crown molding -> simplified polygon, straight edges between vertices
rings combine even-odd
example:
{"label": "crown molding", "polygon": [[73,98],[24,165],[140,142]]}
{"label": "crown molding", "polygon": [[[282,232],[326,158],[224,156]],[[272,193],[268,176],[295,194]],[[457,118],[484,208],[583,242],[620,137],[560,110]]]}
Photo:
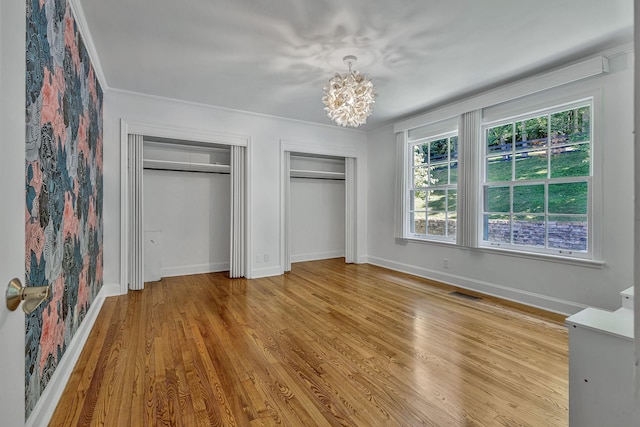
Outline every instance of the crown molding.
{"label": "crown molding", "polygon": [[99,57],[92,38],[80,0],[68,0],[71,10],[82,37],[84,43],[89,55],[94,71],[102,89],[104,94],[109,88],[109,87],[100,62]]}

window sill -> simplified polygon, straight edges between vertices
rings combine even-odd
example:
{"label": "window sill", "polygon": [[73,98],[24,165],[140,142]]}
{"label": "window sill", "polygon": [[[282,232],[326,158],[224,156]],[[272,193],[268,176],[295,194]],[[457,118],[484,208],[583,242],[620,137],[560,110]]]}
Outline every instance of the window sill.
{"label": "window sill", "polygon": [[415,237],[407,236],[409,237],[396,238],[396,240],[407,242],[426,244],[431,244],[442,245],[446,246],[453,247],[457,246],[455,241],[445,240],[440,240],[434,239],[432,240]]}
{"label": "window sill", "polygon": [[436,240],[429,240],[412,237],[404,237],[402,238],[396,238],[396,241],[401,241],[407,243],[433,244],[442,246],[453,247],[466,250],[474,251],[503,256],[529,259],[541,261],[572,265],[583,267],[598,269],[602,269],[606,265],[606,261],[602,260],[595,260],[589,259],[564,257],[556,255],[519,251],[505,249],[485,247],[470,248],[459,246],[454,241]]}

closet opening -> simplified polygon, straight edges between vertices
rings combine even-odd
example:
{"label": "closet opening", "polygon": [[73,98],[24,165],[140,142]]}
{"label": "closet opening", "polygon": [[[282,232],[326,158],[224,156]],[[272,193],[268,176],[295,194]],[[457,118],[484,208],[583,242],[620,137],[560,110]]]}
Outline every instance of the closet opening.
{"label": "closet opening", "polygon": [[230,147],[218,144],[202,144],[186,141],[179,141],[145,137],[143,144],[143,184],[144,282],[154,282],[164,277],[223,271],[229,271],[230,245]]}
{"label": "closet opening", "polygon": [[247,230],[249,215],[247,208],[249,198],[248,137],[191,131],[140,124],[131,124],[121,121],[121,254],[120,262],[121,292],[144,289],[144,282],[156,281],[163,277],[221,271],[229,271],[230,278],[245,277],[249,274],[246,262],[250,239]]}
{"label": "closet opening", "polygon": [[284,252],[284,271],[290,271],[291,263],[314,260],[344,257],[347,262],[354,262],[354,255],[350,252],[355,246],[355,159],[338,156],[314,154],[291,151],[285,151],[284,214],[285,219],[284,224],[285,245]]}

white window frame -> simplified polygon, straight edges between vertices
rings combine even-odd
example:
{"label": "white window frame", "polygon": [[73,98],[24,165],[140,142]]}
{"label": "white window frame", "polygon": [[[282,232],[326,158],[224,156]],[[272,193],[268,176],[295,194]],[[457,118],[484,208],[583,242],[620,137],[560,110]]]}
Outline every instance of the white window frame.
{"label": "white window frame", "polygon": [[[447,138],[450,145],[450,138],[454,137],[458,137],[458,128],[447,132],[442,132],[413,140],[406,141],[406,156],[405,160],[406,172],[406,188],[404,201],[405,207],[405,238],[434,242],[439,242],[451,244],[456,244],[456,235],[449,235],[449,218],[450,212],[448,208],[448,192],[455,189],[457,198],[458,184],[451,184],[451,147],[449,146],[446,162],[437,163],[441,165],[447,164],[448,180],[447,184],[421,187],[414,187],[414,180],[413,147],[418,145],[429,144],[434,141]],[[428,190],[445,190],[445,199],[447,199],[447,206],[445,212],[445,236],[428,234],[428,223],[429,219],[428,200]],[[425,203],[425,234],[412,232],[412,213],[417,212],[412,207],[412,203],[413,191],[423,191],[427,192]],[[460,160],[459,155],[453,162],[457,164],[457,168],[460,169]],[[455,210],[456,216],[457,221],[457,209]],[[430,163],[424,163],[426,167]]]}
{"label": "white window frame", "polygon": [[[581,182],[587,182],[588,192],[586,218],[587,216],[587,247],[585,251],[531,246],[511,243],[493,242],[484,239],[484,226],[483,222],[485,213],[484,202],[482,196],[478,205],[478,225],[477,229],[478,237],[478,247],[483,248],[492,248],[517,253],[530,253],[581,259],[594,259],[596,254],[596,248],[594,244],[595,231],[597,226],[594,204],[594,193],[598,192],[600,187],[597,183],[597,161],[599,157],[599,146],[596,128],[598,122],[597,105],[596,97],[593,96],[501,119],[483,123],[481,127],[482,133],[482,141],[480,175],[478,185],[478,190],[481,195],[485,186],[501,186],[513,188],[517,186],[543,184],[545,188],[545,210],[543,214],[545,221],[545,242],[547,242],[548,226],[548,216],[565,216],[548,214],[548,185],[558,183]],[[487,158],[497,155],[495,154],[487,153],[486,134],[488,129],[505,124],[513,123],[544,115],[551,115],[555,113],[581,107],[590,106],[590,172],[588,176],[557,178],[548,178],[537,180],[515,180],[500,182],[487,182]],[[510,191],[510,211],[507,215],[513,217],[513,191]],[[552,161],[548,155],[547,162]],[[515,150],[515,145],[511,148]],[[515,162],[512,162],[514,168]]]}

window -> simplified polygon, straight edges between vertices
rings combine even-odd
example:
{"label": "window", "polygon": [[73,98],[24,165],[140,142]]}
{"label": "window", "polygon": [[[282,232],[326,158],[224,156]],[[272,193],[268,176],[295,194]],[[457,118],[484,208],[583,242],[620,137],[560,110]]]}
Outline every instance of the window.
{"label": "window", "polygon": [[[527,112],[525,99],[513,105],[504,104],[496,107],[470,111],[459,116],[413,128],[397,135],[398,151],[404,161],[398,165],[403,174],[399,179],[398,202],[396,237],[453,243],[470,248],[494,248],[527,254],[533,253],[573,258],[591,259],[598,256],[597,224],[601,215],[596,193],[601,192],[599,182],[594,179],[594,161],[593,122],[595,97],[554,106],[546,99],[544,109]],[[513,106],[524,114],[507,116]],[[482,122],[482,116],[492,118]]]}
{"label": "window", "polygon": [[481,207],[482,211],[479,241],[481,245],[528,251],[577,256],[588,256],[591,251],[590,233],[591,221],[592,165],[592,100],[492,123],[483,126],[484,153]]}
{"label": "window", "polygon": [[457,218],[457,183],[458,161],[458,137],[456,131],[410,142],[409,147],[409,167],[410,175],[409,179],[408,204],[409,225],[408,230],[409,237],[425,239],[455,241]]}

